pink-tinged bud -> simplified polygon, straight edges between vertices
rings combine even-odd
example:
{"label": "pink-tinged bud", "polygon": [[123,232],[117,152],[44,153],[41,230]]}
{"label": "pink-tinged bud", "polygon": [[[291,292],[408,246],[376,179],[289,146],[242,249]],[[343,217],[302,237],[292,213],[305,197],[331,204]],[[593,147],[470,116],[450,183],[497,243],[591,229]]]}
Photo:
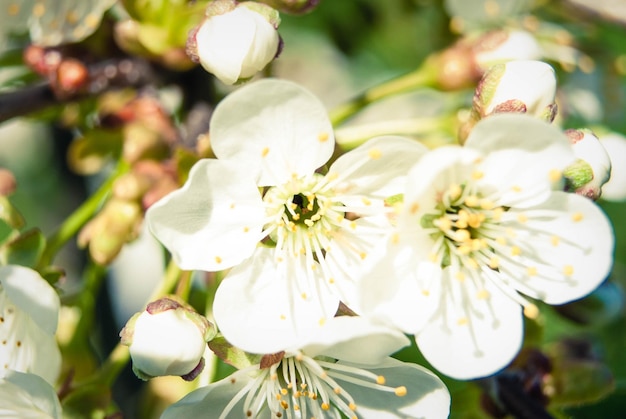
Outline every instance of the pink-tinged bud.
{"label": "pink-tinged bud", "polygon": [[593,200],[598,199],[602,193],[602,187],[609,179],[611,171],[611,161],[608,154],[599,140],[590,130],[584,129],[578,130],[570,129],[565,132],[571,142],[575,154],[578,160],[564,170],[564,175],[566,179],[566,186],[568,190]]}
{"label": "pink-tinged bud", "polygon": [[192,60],[199,63],[209,72],[213,74],[225,84],[233,84],[250,78],[272,61],[280,53],[281,41],[277,31],[280,20],[278,12],[267,5],[251,2],[238,3],[233,0],[216,0],[208,4],[204,21],[190,32],[187,44],[187,53]]}
{"label": "pink-tinged bud", "polygon": [[174,297],[165,297],[150,303],[142,313],[138,313],[130,319],[120,334],[122,344],[128,345],[133,365],[133,370],[138,377],[145,380],[158,376],[177,375],[186,380],[192,380],[201,372],[204,365],[203,355],[207,346],[207,342],[215,336],[216,330],[208,320]]}

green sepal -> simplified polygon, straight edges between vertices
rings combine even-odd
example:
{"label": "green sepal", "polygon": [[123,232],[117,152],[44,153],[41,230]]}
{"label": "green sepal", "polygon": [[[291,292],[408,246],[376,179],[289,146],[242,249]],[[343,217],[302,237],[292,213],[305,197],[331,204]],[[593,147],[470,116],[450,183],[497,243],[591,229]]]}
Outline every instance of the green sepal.
{"label": "green sepal", "polygon": [[588,163],[580,159],[568,167],[564,170],[563,174],[566,179],[567,190],[574,191],[590,182],[594,178],[593,169]]}
{"label": "green sepal", "polygon": [[251,354],[243,351],[233,346],[229,343],[226,340],[220,333],[208,343],[209,348],[225,363],[239,369],[247,368],[253,365],[260,364],[262,357],[262,355]]}

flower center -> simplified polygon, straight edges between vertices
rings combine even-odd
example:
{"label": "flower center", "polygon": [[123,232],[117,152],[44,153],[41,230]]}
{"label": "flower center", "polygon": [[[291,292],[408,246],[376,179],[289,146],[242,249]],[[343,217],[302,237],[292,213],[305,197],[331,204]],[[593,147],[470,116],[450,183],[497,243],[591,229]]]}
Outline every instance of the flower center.
{"label": "flower center", "polygon": [[285,250],[294,256],[312,252],[319,253],[326,249],[333,234],[340,226],[344,216],[341,204],[335,202],[332,190],[325,187],[327,179],[318,173],[301,178],[294,178],[285,184],[269,188],[263,198],[267,207],[268,221],[264,228],[265,233],[276,243],[276,249]]}
{"label": "flower center", "polygon": [[[246,417],[256,417],[265,406],[269,407],[273,417],[281,418],[312,417],[319,418],[330,417],[324,412],[335,409],[347,417],[356,419],[357,404],[351,395],[342,387],[341,382],[346,382],[388,393],[392,393],[399,397],[406,395],[406,386],[392,387],[385,385],[385,377],[366,370],[337,363],[332,360],[315,359],[301,353],[285,357],[267,368],[261,369],[262,373],[236,395],[230,405],[234,406],[235,402],[242,399],[246,395],[243,409]],[[226,416],[229,412],[223,412],[222,417]]]}
{"label": "flower center", "polygon": [[502,207],[496,207],[492,201],[484,198],[469,185],[460,185],[452,184],[440,195],[435,212],[424,215],[421,220],[422,227],[433,229],[431,235],[436,242],[435,251],[433,256],[443,267],[448,266],[456,259],[461,259],[465,266],[471,267],[476,265],[474,258],[479,254],[487,253],[492,254],[493,249],[490,243],[490,236],[489,232],[495,223],[499,220],[506,209]]}

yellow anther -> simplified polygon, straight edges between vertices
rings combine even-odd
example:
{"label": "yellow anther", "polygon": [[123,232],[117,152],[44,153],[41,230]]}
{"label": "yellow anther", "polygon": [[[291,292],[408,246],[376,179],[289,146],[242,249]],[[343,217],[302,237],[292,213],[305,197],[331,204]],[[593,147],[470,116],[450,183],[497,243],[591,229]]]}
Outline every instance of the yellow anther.
{"label": "yellow anther", "polygon": [[350,228],[354,230],[355,228],[356,230],[357,225],[358,224],[354,221],[351,221],[350,224]]}
{"label": "yellow anther", "polygon": [[518,222],[522,223],[526,223],[528,220],[527,216],[524,214],[518,214],[517,218]]}
{"label": "yellow anther", "polygon": [[341,388],[337,387],[333,389],[333,392],[338,395],[341,394]]}
{"label": "yellow anther", "polygon": [[329,284],[333,284],[335,283],[335,279],[333,278],[329,278],[328,281]]}
{"label": "yellow anther", "polygon": [[578,212],[573,214],[572,215],[572,221],[577,222],[581,221],[584,217],[582,213]]}
{"label": "yellow anther", "polygon": [[480,204],[480,208],[484,210],[490,210],[494,208],[495,204],[494,202],[486,199],[481,199]]}
{"label": "yellow anther", "polygon": [[400,239],[398,233],[395,233],[391,236],[391,240],[392,244],[398,244]]}
{"label": "yellow anther", "polygon": [[382,156],[382,152],[378,149],[374,148],[368,151],[368,154],[371,159],[378,159]]}
{"label": "yellow anther", "polygon": [[353,411],[357,409],[357,408],[356,404],[355,404],[351,402],[351,404],[350,402],[348,406],[349,408],[349,409]]}
{"label": "yellow anther", "polygon": [[457,325],[462,326],[468,324],[469,321],[467,317],[462,317],[457,320]]}
{"label": "yellow anther", "polygon": [[280,315],[280,320],[286,320],[286,316],[283,314]]}
{"label": "yellow anther", "polygon": [[550,181],[555,182],[559,181],[562,177],[562,173],[560,170],[556,169],[553,169],[549,171],[549,177]]}
{"label": "yellow anther", "polygon": [[521,253],[521,249],[517,246],[512,246],[511,249],[511,256],[519,256]]}
{"label": "yellow anther", "polygon": [[66,15],[66,21],[71,24],[75,24],[78,20],[79,19],[78,14],[74,11],[69,11]]}
{"label": "yellow anther", "polygon": [[480,171],[474,171],[471,176],[472,176],[473,179],[476,180],[482,179],[484,176],[484,172]]}
{"label": "yellow anther", "polygon": [[462,190],[461,186],[457,184],[454,184],[449,186],[448,191],[449,198],[453,201],[459,198],[462,192]]}
{"label": "yellow anther", "polygon": [[494,17],[498,16],[501,12],[501,8],[499,3],[495,0],[487,0],[484,4],[484,9],[487,16]]}
{"label": "yellow anther", "polygon": [[506,238],[504,237],[498,237],[495,239],[496,243],[497,243],[501,245],[505,245],[507,242]]}
{"label": "yellow anther", "polygon": [[8,8],[8,12],[9,16],[14,16],[18,14],[20,9],[20,7],[19,5],[14,3],[15,4],[10,4]]}
{"label": "yellow anther", "polygon": [[551,239],[551,244],[556,247],[557,246],[559,245],[560,241],[560,237],[556,236],[552,236]]}
{"label": "yellow anther", "polygon": [[44,4],[41,2],[34,5],[32,12],[34,17],[40,17],[44,15],[46,10]]}
{"label": "yellow anther", "polygon": [[492,213],[492,219],[495,221],[500,221],[501,218],[503,213],[504,213],[504,209],[502,207],[498,207],[494,209]]}
{"label": "yellow anther", "polygon": [[465,274],[463,272],[459,271],[457,273],[456,271],[455,277],[458,281],[463,282],[466,278]]}
{"label": "yellow anther", "polygon": [[439,218],[434,221],[435,226],[437,226],[440,230],[444,232],[448,231],[452,229],[452,222],[449,218],[444,216]]}
{"label": "yellow anther", "polygon": [[514,192],[518,193],[522,191],[522,188],[520,186],[516,185],[515,185],[513,186],[512,186],[511,190]]}
{"label": "yellow anther", "polygon": [[243,229],[243,231],[247,233],[248,231],[249,233],[249,227],[245,226]]}
{"label": "yellow anther", "polygon": [[460,242],[465,242],[471,239],[471,235],[469,231],[464,229],[460,229],[455,232],[456,240]]}
{"label": "yellow anther", "polygon": [[490,294],[487,290],[483,289],[479,291],[478,292],[476,296],[476,297],[481,300],[485,300],[489,298],[490,298]]}
{"label": "yellow anther", "polygon": [[303,292],[301,295],[301,298],[304,300],[308,299],[307,298],[307,294]]}
{"label": "yellow anther", "polygon": [[429,290],[422,290],[421,292],[423,296],[429,296],[430,294]]}
{"label": "yellow anther", "polygon": [[532,304],[528,303],[530,304],[525,305],[523,311],[525,316],[531,319],[535,319],[537,318],[539,314],[539,310],[536,305]]}
{"label": "yellow anther", "polygon": [[318,321],[318,325],[321,326],[322,326],[326,323],[326,319],[324,318],[320,318]]}
{"label": "yellow anther", "polygon": [[530,276],[536,276],[537,274],[537,268],[535,267],[528,267],[527,270],[527,275]]}
{"label": "yellow anther", "polygon": [[219,264],[222,263],[222,258],[218,256],[215,256],[215,262]]}
{"label": "yellow anther", "polygon": [[407,390],[405,386],[399,386],[401,387],[397,387],[394,392],[396,396],[401,397],[405,396],[407,394]]}
{"label": "yellow anther", "polygon": [[567,276],[569,276],[573,275],[574,271],[574,269],[572,265],[565,265],[563,268],[563,274]]}
{"label": "yellow anther", "polygon": [[318,141],[322,143],[326,142],[329,138],[329,134],[326,132],[320,132],[322,133],[318,134]]}
{"label": "yellow anther", "polygon": [[368,199],[364,197],[362,199],[363,204],[367,206],[371,205],[371,201]]}
{"label": "yellow anther", "polygon": [[330,409],[330,405],[327,403],[322,403],[321,406],[322,409],[326,411]]}
{"label": "yellow anther", "polygon": [[465,205],[469,206],[470,207],[477,207],[479,204],[479,200],[477,196],[473,195],[470,195],[466,197],[464,201]]}
{"label": "yellow anther", "polygon": [[367,257],[367,253],[365,252],[361,252],[359,255],[362,260],[363,260]]}
{"label": "yellow anther", "polygon": [[385,377],[381,375],[378,375],[376,379],[377,384],[382,385],[384,385],[386,381]]}
{"label": "yellow anther", "polygon": [[268,155],[269,151],[270,151],[268,147],[264,147],[266,148],[263,148],[262,153],[261,152],[262,156],[262,157],[266,157]]}
{"label": "yellow anther", "polygon": [[415,203],[412,203],[409,210],[411,214],[416,214],[419,209],[419,204],[417,202],[413,202]]}
{"label": "yellow anther", "polygon": [[288,390],[284,388],[280,388],[282,389],[280,391],[283,396],[288,394]]}
{"label": "yellow anther", "polygon": [[282,400],[281,399],[280,403],[283,408],[283,409],[287,410],[289,406],[289,405],[286,401]]}

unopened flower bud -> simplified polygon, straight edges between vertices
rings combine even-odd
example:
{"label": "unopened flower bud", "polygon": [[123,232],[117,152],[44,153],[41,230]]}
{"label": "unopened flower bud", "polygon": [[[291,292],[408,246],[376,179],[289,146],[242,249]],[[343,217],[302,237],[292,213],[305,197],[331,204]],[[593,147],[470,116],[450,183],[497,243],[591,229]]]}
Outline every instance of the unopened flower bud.
{"label": "unopened flower bud", "polygon": [[494,65],[516,60],[536,60],[542,57],[542,51],[540,46],[535,37],[526,31],[518,30],[494,30],[486,33],[476,40],[473,48],[475,64],[484,72]]}
{"label": "unopened flower bud", "polygon": [[237,3],[233,0],[216,0],[208,4],[204,21],[190,32],[187,44],[187,53],[193,61],[198,62],[209,72],[213,74],[225,84],[232,84],[250,78],[272,61],[280,52],[281,42],[277,30],[280,20],[278,12],[265,4],[250,2]]}
{"label": "unopened flower bud", "polygon": [[133,365],[133,370],[138,377],[145,380],[158,376],[177,375],[186,380],[192,380],[201,372],[204,365],[203,355],[209,341],[215,336],[216,330],[208,320],[174,297],[165,297],[150,303],[142,313],[138,313],[130,319],[120,334],[122,344],[128,345]]}
{"label": "unopened flower bud", "polygon": [[557,110],[557,106],[555,102],[556,88],[556,79],[554,69],[544,62],[520,60],[521,61],[511,61],[493,66],[484,74],[475,91],[471,113],[468,121],[461,127],[459,135],[461,143],[466,139],[474,125],[480,120],[493,114],[502,113],[525,113],[550,122],[554,120]]}
{"label": "unopened flower bud", "polygon": [[511,112],[527,113],[549,121],[553,120],[556,113],[555,95],[556,91],[556,79],[554,69],[549,65],[540,61],[525,61],[511,61],[493,66],[485,73],[476,90],[473,104],[473,108],[482,118],[494,113]]}
{"label": "unopened flower bud", "polygon": [[572,144],[574,152],[578,160],[567,168],[564,172],[567,190],[571,191],[594,200],[598,199],[602,192],[602,187],[609,179],[611,171],[611,162],[609,156],[597,137],[589,130],[584,129],[580,130],[569,129],[565,132]]}

